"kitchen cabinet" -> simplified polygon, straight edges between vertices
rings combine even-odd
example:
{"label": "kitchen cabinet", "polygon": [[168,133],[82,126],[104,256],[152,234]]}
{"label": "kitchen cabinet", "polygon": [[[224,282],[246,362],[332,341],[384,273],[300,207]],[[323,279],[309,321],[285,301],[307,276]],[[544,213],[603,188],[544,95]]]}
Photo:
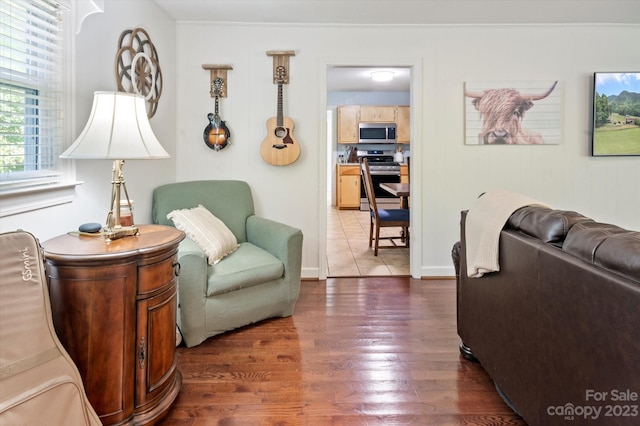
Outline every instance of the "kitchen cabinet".
{"label": "kitchen cabinet", "polygon": [[340,209],[358,209],[360,206],[360,188],[361,182],[359,165],[338,165],[337,168],[336,190],[337,206]]}
{"label": "kitchen cabinet", "polygon": [[360,122],[378,122],[393,123],[396,121],[395,112],[395,107],[391,106],[360,106]]}
{"label": "kitchen cabinet", "polygon": [[77,366],[82,377],[88,398],[103,424],[132,424],[141,425],[155,422],[164,416],[177,396],[181,386],[181,375],[177,368],[176,343],[177,279],[179,268],[177,260],[178,243],[186,237],[183,232],[171,227],[156,225],[140,225],[140,235],[117,239],[108,243],[101,237],[66,234],[43,243],[54,325],[61,342]]}
{"label": "kitchen cabinet", "polygon": [[358,143],[359,137],[358,132],[359,110],[359,106],[338,106],[337,131],[338,134],[337,139],[337,143]]}
{"label": "kitchen cabinet", "polygon": [[337,110],[337,143],[348,144],[358,143],[359,139],[359,123],[375,122],[390,123],[396,123],[397,127],[396,132],[397,143],[401,143],[406,144],[410,143],[410,106],[356,106],[339,106]]}
{"label": "kitchen cabinet", "polygon": [[409,175],[408,166],[406,165],[401,165],[400,168],[400,183],[409,183]]}
{"label": "kitchen cabinet", "polygon": [[401,143],[406,144],[410,143],[410,106],[398,106],[396,109],[396,123],[397,127],[396,131],[397,143]]}

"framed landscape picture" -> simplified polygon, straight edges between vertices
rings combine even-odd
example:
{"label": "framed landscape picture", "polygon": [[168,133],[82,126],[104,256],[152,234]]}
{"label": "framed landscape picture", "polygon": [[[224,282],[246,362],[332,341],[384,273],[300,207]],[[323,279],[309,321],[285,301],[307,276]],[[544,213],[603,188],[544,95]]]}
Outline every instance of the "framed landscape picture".
{"label": "framed landscape picture", "polygon": [[595,72],[594,77],[592,143],[592,156],[640,156],[640,72]]}
{"label": "framed landscape picture", "polygon": [[562,136],[562,91],[561,82],[554,80],[526,81],[466,82],[464,90],[465,100],[465,145],[541,145],[560,144]]}

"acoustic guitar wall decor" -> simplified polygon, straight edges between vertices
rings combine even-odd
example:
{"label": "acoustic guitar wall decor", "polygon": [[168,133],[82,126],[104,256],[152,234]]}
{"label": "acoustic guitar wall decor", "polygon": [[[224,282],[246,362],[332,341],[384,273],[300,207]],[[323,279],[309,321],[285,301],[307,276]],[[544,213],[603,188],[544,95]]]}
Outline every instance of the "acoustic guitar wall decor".
{"label": "acoustic guitar wall decor", "polygon": [[266,121],[267,134],[260,147],[260,153],[263,160],[272,165],[282,166],[291,164],[297,160],[300,154],[300,147],[293,134],[294,122],[288,117],[283,117],[283,109],[282,86],[286,76],[286,68],[279,65],[276,69],[276,77],[278,85],[277,104],[277,117],[272,117]]}
{"label": "acoustic guitar wall decor", "polygon": [[219,151],[227,146],[230,142],[230,131],[226,125],[225,121],[221,120],[219,113],[219,96],[225,81],[218,77],[212,82],[215,99],[215,114],[208,113],[209,125],[204,130],[203,136],[205,144],[210,148],[216,151]]}

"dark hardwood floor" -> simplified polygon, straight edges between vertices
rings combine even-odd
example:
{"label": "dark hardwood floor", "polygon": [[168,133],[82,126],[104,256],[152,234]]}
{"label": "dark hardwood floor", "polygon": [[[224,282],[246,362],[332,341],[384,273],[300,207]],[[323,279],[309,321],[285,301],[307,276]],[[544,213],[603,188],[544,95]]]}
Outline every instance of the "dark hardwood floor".
{"label": "dark hardwood floor", "polygon": [[337,278],[324,281],[304,281],[293,317],[268,320],[209,339],[196,348],[178,348],[178,366],[183,376],[182,390],[162,425],[504,425],[526,425],[501,399],[482,367],[459,357],[456,329],[455,280],[422,281],[404,277]]}

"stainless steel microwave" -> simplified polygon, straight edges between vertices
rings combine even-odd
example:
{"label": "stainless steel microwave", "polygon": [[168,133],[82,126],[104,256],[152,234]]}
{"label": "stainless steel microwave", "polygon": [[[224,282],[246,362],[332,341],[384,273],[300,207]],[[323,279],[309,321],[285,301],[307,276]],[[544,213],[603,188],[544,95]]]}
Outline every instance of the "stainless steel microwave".
{"label": "stainless steel microwave", "polygon": [[359,125],[359,143],[396,143],[396,123],[383,123],[361,122]]}

